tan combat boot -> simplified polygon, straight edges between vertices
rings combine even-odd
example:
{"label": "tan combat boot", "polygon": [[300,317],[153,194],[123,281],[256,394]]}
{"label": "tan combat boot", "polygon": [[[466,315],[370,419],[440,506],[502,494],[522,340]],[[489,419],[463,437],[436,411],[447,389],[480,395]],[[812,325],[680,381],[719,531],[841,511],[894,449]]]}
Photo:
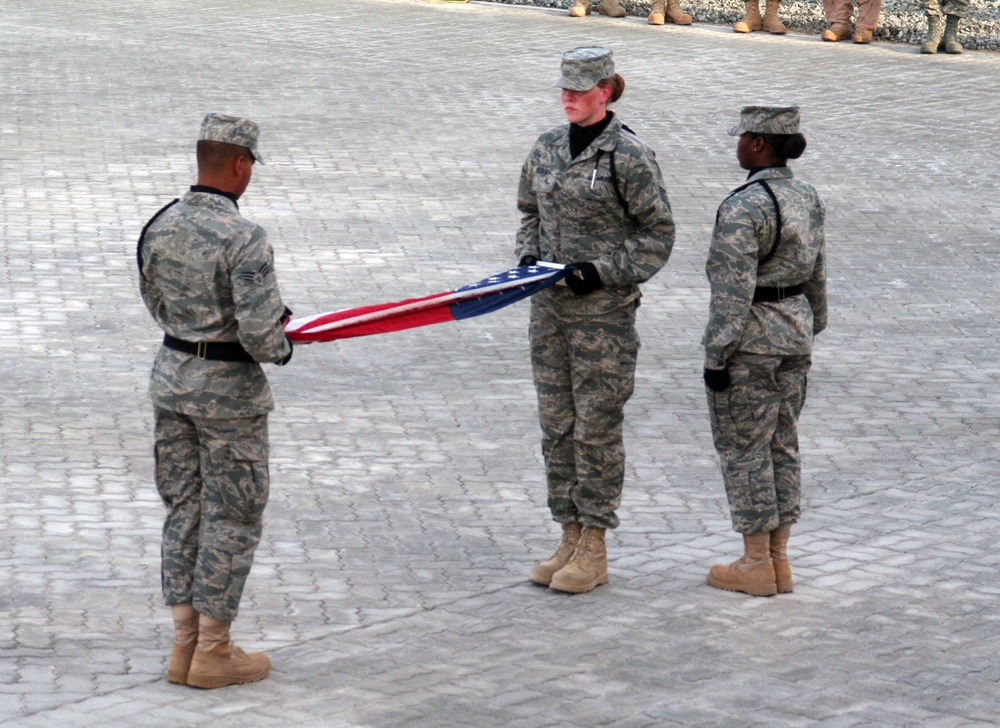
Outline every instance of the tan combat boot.
{"label": "tan combat boot", "polygon": [[600,585],[608,583],[608,569],[605,539],[605,529],[600,528],[584,527],[581,532],[581,536],[573,555],[567,565],[554,574],[549,585],[551,589],[571,593],[581,593],[588,592]]}
{"label": "tan combat boot", "polygon": [[611,17],[625,17],[627,13],[625,9],[619,4],[619,0],[601,0],[598,4],[598,13]]}
{"label": "tan combat boot", "polygon": [[852,40],[856,44],[870,44],[873,39],[873,31],[868,29],[857,29]]}
{"label": "tan combat boot", "polygon": [[168,681],[179,684],[186,684],[190,665],[197,642],[199,631],[199,615],[191,604],[171,605],[171,611],[175,629],[172,652],[167,677]]}
{"label": "tan combat boot", "polygon": [[780,0],[766,0],[765,14],[763,18],[762,25],[763,29],[772,34],[785,34],[787,31],[786,25],[782,24],[778,16],[778,11],[780,4]]}
{"label": "tan combat boot", "polygon": [[229,629],[230,624],[201,613],[199,621],[199,633],[198,644],[191,662],[187,678],[187,685],[202,688],[216,688],[231,685],[251,683],[264,679],[269,674],[270,664],[268,657],[262,652],[248,654],[230,641]]}
{"label": "tan combat boot", "polygon": [[591,14],[591,0],[574,0],[570,8],[569,13],[570,17],[583,17]]}
{"label": "tan combat boot", "polygon": [[754,31],[762,30],[762,20],[759,8],[759,0],[745,0],[745,16],[733,26],[734,32],[741,33],[748,33]]}
{"label": "tan combat boot", "polygon": [[842,26],[831,26],[831,27],[823,31],[821,35],[822,40],[826,42],[837,42],[849,39],[852,37],[850,28]]}
{"label": "tan combat boot", "polygon": [[653,0],[647,20],[648,24],[657,25],[664,25],[666,12],[665,0]]}
{"label": "tan combat boot", "polygon": [[777,593],[793,593],[793,580],[791,568],[787,556],[787,544],[790,536],[791,524],[785,524],[770,532],[770,553],[775,574]]}
{"label": "tan combat boot", "polygon": [[536,565],[532,570],[529,579],[535,583],[548,586],[554,574],[564,567],[570,560],[575,550],[581,534],[581,526],[576,523],[567,523],[562,525],[563,531],[561,540],[554,554],[547,560]]}
{"label": "tan combat boot", "polygon": [[928,16],[928,33],[926,41],[921,45],[920,52],[923,54],[936,54],[942,41],[942,32],[943,34],[942,20],[940,16]]}
{"label": "tan combat boot", "polygon": [[745,553],[740,559],[728,566],[716,565],[711,568],[706,582],[713,587],[727,590],[743,592],[755,596],[771,596],[777,594],[776,578],[770,555],[770,532],[764,532],[744,536]]}
{"label": "tan combat boot", "polygon": [[945,52],[949,54],[959,54],[963,53],[964,48],[957,38],[957,33],[960,17],[955,15],[946,15],[946,25],[943,38],[943,44]]}
{"label": "tan combat boot", "polygon": [[681,10],[679,0],[667,0],[666,14],[666,20],[679,25],[691,25],[693,17]]}

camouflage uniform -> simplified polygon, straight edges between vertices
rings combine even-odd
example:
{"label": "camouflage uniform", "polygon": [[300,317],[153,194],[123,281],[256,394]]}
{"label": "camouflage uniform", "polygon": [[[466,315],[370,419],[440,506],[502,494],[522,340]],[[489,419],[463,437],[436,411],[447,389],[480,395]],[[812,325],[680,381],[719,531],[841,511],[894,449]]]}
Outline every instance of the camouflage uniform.
{"label": "camouflage uniform", "polygon": [[605,287],[580,297],[564,286],[553,286],[533,296],[529,331],[534,379],[537,392],[548,487],[548,504],[555,522],[615,529],[624,476],[624,450],[622,428],[625,404],[632,393],[639,340],[634,323],[640,296],[638,284],[650,279],[668,260],[674,240],[674,224],[662,177],[652,150],[614,118],[603,131],[577,158],[571,158],[568,123],[540,135],[523,166],[517,198],[522,221],[517,237],[517,255],[564,263],[593,262]]}
{"label": "camouflage uniform", "polygon": [[[732,382],[728,389],[718,392],[706,388],[714,440],[721,462],[734,530],[744,534],[757,534],[797,521],[800,511],[800,477],[797,422],[805,397],[813,336],[825,328],[827,315],[824,252],[824,205],[812,186],[795,179],[789,167],[771,167],[757,172],[722,203],[718,212],[706,269],[711,286],[710,316],[703,339],[706,369],[727,368]],[[755,289],[786,287],[800,284],[804,292],[778,301],[754,303]],[[775,241],[779,218],[765,182],[773,193],[780,209],[780,240]],[[774,256],[761,262],[776,244]]]}
{"label": "camouflage uniform", "polygon": [[960,18],[966,15],[968,4],[968,0],[919,0],[920,7],[925,11],[926,16],[931,17],[941,17],[945,15],[951,15]]}
{"label": "camouflage uniform", "polygon": [[[145,304],[165,334],[185,342],[238,342],[254,361],[222,361],[162,346],[155,359],[149,389],[155,412],[155,483],[168,510],[162,539],[162,584],[167,605],[192,604],[197,611],[229,623],[236,617],[244,585],[261,535],[262,515],[269,495],[267,413],[274,407],[270,388],[259,362],[286,362],[292,352],[281,323],[285,313],[274,272],[273,253],[263,229],[240,216],[236,202],[220,192],[197,186],[156,216],[144,232],[139,249],[141,293]],[[211,125],[200,138],[212,139]]]}

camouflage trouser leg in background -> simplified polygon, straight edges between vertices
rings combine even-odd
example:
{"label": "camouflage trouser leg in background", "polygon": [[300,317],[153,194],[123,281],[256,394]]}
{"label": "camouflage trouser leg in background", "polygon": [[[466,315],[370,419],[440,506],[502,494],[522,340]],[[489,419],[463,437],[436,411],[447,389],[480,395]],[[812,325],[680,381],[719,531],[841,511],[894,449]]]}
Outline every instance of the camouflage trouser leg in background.
{"label": "camouflage trouser leg in background", "polygon": [[796,522],[800,514],[801,477],[797,431],[798,418],[805,400],[811,357],[764,355],[737,352],[727,363],[732,385],[724,392],[715,392],[706,388],[714,442],[720,459],[734,530],[743,534],[753,534],[774,529],[783,524]]}
{"label": "camouflage trouser leg in background", "polygon": [[243,590],[262,531],[262,519],[269,492],[267,415],[241,419],[213,419],[192,417],[155,407],[155,474],[158,491],[168,510],[162,537],[162,583],[166,605],[192,603],[197,611],[229,623],[236,618]]}
{"label": "camouflage trouser leg in background", "polygon": [[932,17],[941,17],[944,15],[953,15],[959,17],[965,17],[968,3],[967,0],[919,0],[920,6],[924,9],[927,16]]}
{"label": "camouflage trouser leg in background", "polygon": [[543,451],[548,485],[548,504],[554,520],[561,523],[577,522],[589,527],[616,528],[620,522],[615,512],[620,503],[624,476],[625,454],[622,432],[625,405],[632,394],[639,339],[635,327],[635,310],[631,309],[577,322],[562,322],[549,315],[532,315],[530,337],[534,380],[538,396]]}

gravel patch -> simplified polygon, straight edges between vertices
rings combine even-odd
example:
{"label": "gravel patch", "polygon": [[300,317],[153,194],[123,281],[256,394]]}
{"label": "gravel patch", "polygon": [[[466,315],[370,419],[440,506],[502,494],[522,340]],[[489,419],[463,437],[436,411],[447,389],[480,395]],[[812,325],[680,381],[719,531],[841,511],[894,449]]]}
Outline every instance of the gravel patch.
{"label": "gravel patch", "polygon": [[[920,45],[925,39],[927,24],[924,12],[915,0],[884,0],[879,26],[874,35],[876,41]],[[1000,0],[971,0],[966,15],[959,25],[959,39],[966,49],[989,50],[1000,50]],[[780,17],[792,33],[819,34],[827,27],[821,0],[787,0],[781,3]],[[743,16],[743,4],[742,0],[681,0],[682,9],[692,15],[696,24],[731,25]],[[498,3],[568,9],[572,0],[490,0]],[[631,16],[645,17],[649,14],[650,0],[619,0]],[[763,11],[764,0],[760,0]]]}

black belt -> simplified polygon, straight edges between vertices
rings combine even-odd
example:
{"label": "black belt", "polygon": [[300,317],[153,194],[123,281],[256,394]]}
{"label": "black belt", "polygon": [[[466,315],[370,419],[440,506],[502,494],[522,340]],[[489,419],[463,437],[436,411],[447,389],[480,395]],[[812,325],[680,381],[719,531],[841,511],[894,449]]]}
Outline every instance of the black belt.
{"label": "black belt", "polygon": [[253,358],[243,347],[239,342],[190,342],[176,338],[168,334],[164,334],[163,345],[169,348],[185,353],[192,354],[203,360],[213,360],[235,362],[255,362]]}
{"label": "black belt", "polygon": [[802,285],[796,285],[781,287],[757,287],[754,292],[753,299],[753,303],[766,302],[779,302],[785,299],[804,293]]}

